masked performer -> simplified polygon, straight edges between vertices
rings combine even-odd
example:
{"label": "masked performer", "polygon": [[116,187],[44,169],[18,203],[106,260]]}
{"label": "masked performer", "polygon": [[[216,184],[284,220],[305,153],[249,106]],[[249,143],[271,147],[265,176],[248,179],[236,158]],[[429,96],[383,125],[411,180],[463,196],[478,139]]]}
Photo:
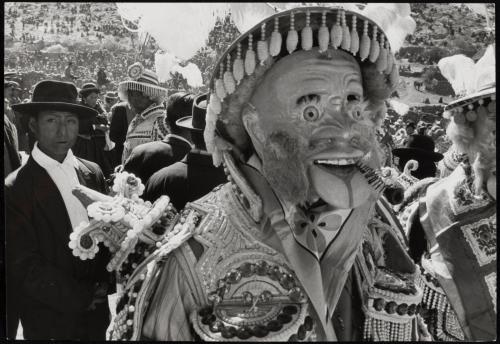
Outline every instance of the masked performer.
{"label": "masked performer", "polygon": [[[160,240],[154,253],[139,246],[119,270],[126,277],[125,291],[118,304],[112,339],[197,340],[418,340],[417,319],[422,291],[414,284],[418,271],[391,227],[375,216],[376,203],[383,186],[375,171],[380,168],[380,150],[376,140],[376,128],[381,125],[385,112],[384,101],[393,91],[398,79],[398,68],[395,64],[391,44],[383,28],[370,19],[381,13],[391,22],[415,27],[408,6],[399,4],[385,7],[369,5],[362,11],[337,8],[307,7],[276,13],[242,35],[229,47],[216,66],[212,81],[204,137],[216,165],[223,165],[229,181],[195,202],[189,203],[167,230],[167,239]],[[126,236],[136,238],[144,234],[140,224]],[[121,246],[127,248],[131,239]]]}
{"label": "masked performer", "polygon": [[[410,253],[413,259],[420,263],[423,274],[421,283],[424,290],[423,313],[430,332],[437,340],[494,340],[496,336],[496,139],[496,98],[494,49],[491,45],[475,66],[471,61],[471,69],[464,68],[468,65],[460,60],[466,57],[461,55],[444,58],[439,64],[442,74],[448,77],[453,86],[457,84],[457,79],[468,73],[473,79],[465,78],[468,94],[445,107],[445,117],[452,119],[446,131],[453,144],[453,154],[460,159],[447,164],[448,176],[440,180],[428,179],[415,184],[411,193],[417,201],[407,207],[412,209],[408,218]],[[451,159],[454,155],[448,154],[444,159]]]}

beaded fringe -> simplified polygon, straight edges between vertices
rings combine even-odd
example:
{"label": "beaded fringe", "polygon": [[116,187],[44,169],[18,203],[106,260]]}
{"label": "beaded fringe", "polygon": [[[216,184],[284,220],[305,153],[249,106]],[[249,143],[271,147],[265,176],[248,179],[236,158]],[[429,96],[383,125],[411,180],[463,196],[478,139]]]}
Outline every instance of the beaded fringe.
{"label": "beaded fringe", "polygon": [[385,320],[374,318],[367,314],[365,320],[363,337],[364,341],[411,341],[412,337],[413,319],[409,320],[408,322],[402,323],[398,323],[392,322]]}
{"label": "beaded fringe", "polygon": [[431,321],[433,330],[431,334],[437,339],[441,341],[452,341],[463,340],[465,339],[463,331],[459,328],[451,329],[449,328],[446,330],[454,332],[449,334],[442,329],[449,327],[444,323],[448,317],[457,317],[451,312],[455,312],[451,307],[445,294],[437,289],[431,287],[426,283],[432,283],[422,280],[426,277],[421,276],[420,280],[420,284],[423,290],[422,307],[428,310],[433,310],[437,313],[433,315],[431,319],[427,319],[428,324]]}
{"label": "beaded fringe", "polygon": [[141,83],[139,83],[135,81],[125,81],[119,85],[120,90],[125,93],[127,89],[128,90],[140,91],[142,93],[147,95],[151,97],[162,97],[166,96],[166,93],[164,89],[151,86]]}

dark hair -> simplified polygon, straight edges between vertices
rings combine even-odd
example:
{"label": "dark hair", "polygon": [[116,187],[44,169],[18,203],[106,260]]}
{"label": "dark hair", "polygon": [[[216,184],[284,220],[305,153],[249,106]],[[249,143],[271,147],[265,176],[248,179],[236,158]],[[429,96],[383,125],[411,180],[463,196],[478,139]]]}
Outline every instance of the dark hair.
{"label": "dark hair", "polygon": [[193,104],[195,99],[195,95],[190,93],[179,92],[173,94],[167,99],[166,104],[166,110],[167,114],[165,123],[173,133],[178,132],[178,128],[176,124],[175,124],[177,120],[183,117],[190,116],[192,113]]}
{"label": "dark hair", "polygon": [[410,126],[414,128],[415,130],[416,126],[414,122],[409,122],[406,124],[406,128],[410,127]]}

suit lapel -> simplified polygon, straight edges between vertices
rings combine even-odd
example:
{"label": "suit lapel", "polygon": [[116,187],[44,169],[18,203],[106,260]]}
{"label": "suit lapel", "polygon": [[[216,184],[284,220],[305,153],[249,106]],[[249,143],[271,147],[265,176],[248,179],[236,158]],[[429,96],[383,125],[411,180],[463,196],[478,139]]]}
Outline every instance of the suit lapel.
{"label": "suit lapel", "polygon": [[47,222],[64,242],[69,241],[69,235],[71,231],[71,224],[67,210],[59,190],[49,175],[41,166],[37,164],[31,156],[30,157],[27,163],[33,176],[34,181],[33,185],[37,188],[33,195],[35,203],[40,210],[42,215],[46,218]]}

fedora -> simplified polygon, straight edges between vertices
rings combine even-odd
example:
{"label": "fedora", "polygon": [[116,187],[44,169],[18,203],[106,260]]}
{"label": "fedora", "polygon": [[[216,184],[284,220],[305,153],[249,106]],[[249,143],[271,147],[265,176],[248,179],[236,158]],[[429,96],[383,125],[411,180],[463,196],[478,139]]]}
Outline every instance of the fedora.
{"label": "fedora", "polygon": [[56,110],[67,111],[75,114],[81,118],[90,118],[97,115],[97,113],[94,109],[78,104],[78,92],[76,86],[72,83],[53,80],[44,80],[36,84],[34,88],[31,102],[12,105],[12,109],[19,112],[20,114],[30,116],[35,115],[41,111],[46,110]]}
{"label": "fedora", "polygon": [[426,135],[410,135],[406,143],[406,147],[397,148],[392,150],[393,155],[403,158],[406,157],[415,158],[418,160],[431,160],[435,162],[440,161],[443,157],[443,155],[434,151],[435,147],[434,140],[433,142],[432,138]]}
{"label": "fedora", "polygon": [[208,92],[197,97],[194,101],[192,111],[192,116],[187,116],[179,119],[175,122],[177,126],[200,132],[204,131],[206,122],[205,117],[206,119]]}

